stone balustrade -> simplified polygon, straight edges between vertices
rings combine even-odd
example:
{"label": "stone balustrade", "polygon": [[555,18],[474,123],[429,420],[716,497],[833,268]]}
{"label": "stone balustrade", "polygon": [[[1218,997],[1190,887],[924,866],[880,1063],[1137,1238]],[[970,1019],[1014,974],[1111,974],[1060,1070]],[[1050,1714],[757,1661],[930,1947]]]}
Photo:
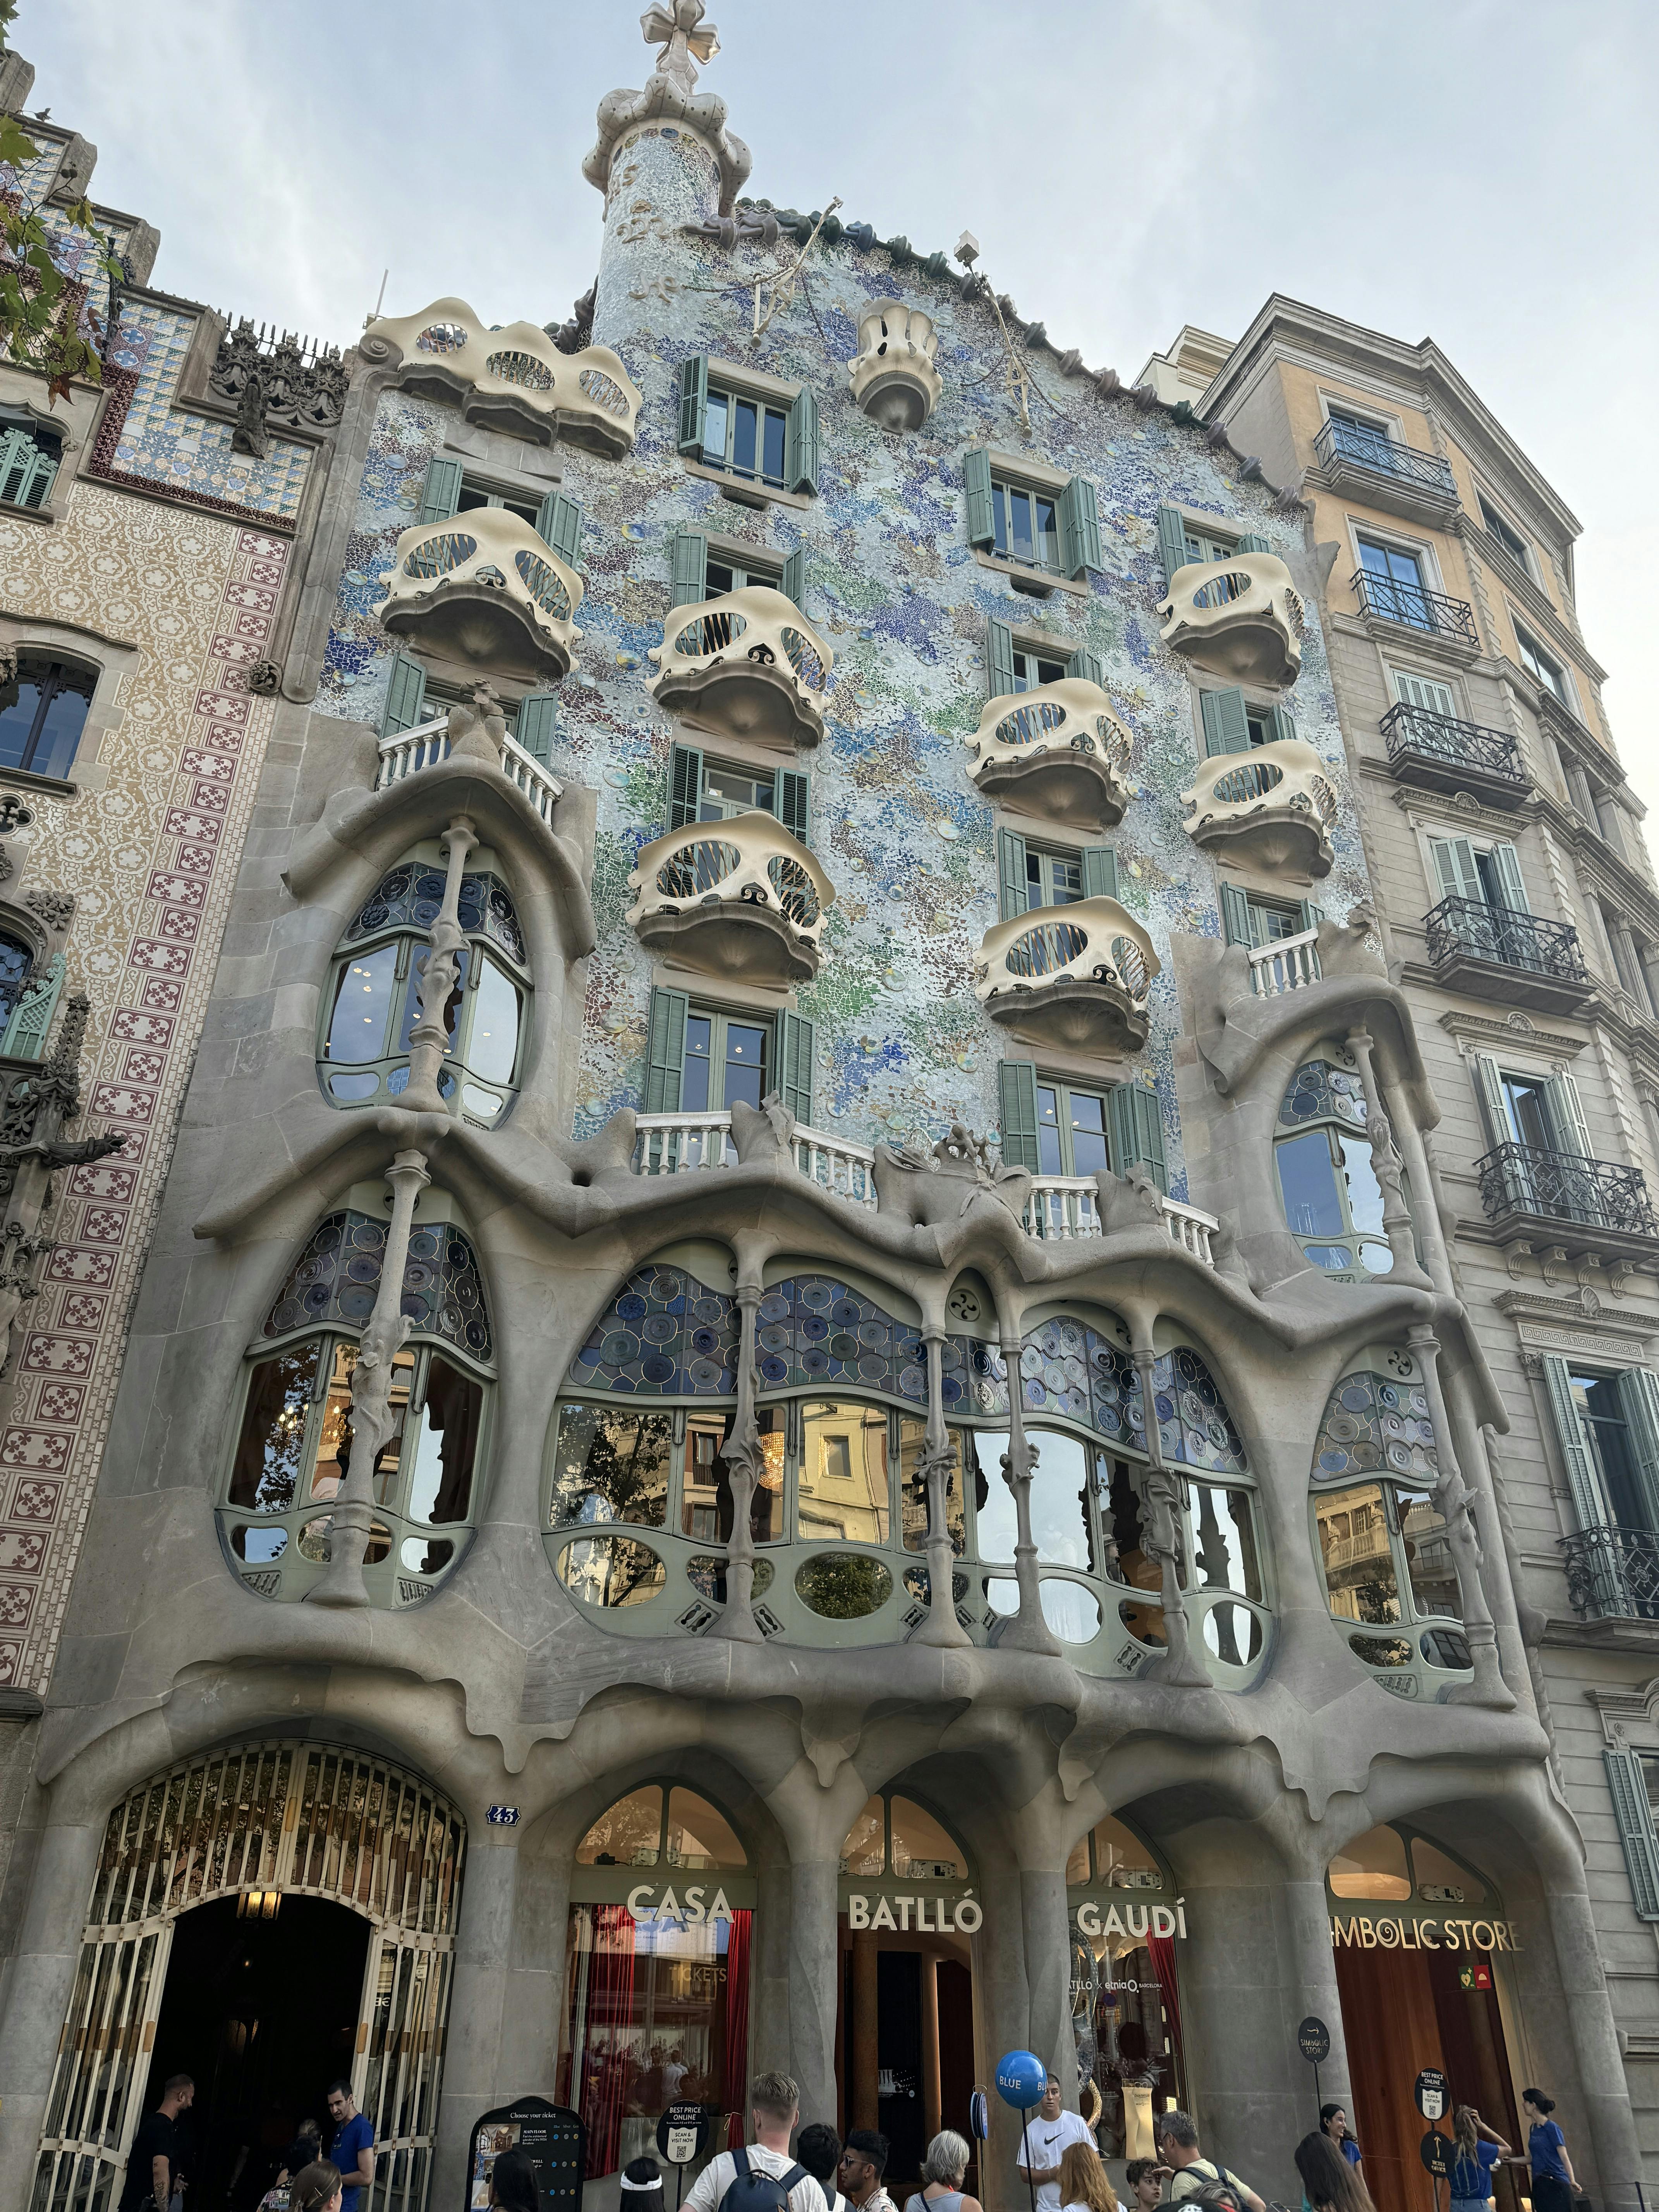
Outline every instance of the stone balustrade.
{"label": "stone balustrade", "polygon": [[776,588],[752,585],[710,600],[671,610],[662,644],[649,649],[659,672],[647,686],[665,712],[690,714],[702,726],[782,748],[819,744],[823,733],[823,708],[835,656],[792,600]]}
{"label": "stone balustrade", "polygon": [[1147,1035],[1149,986],[1161,966],[1147,933],[1115,898],[1096,897],[1060,907],[1037,909],[994,924],[983,939],[975,971],[975,991],[991,1018],[1034,1041],[1074,1051],[1133,1052],[1143,1047]]}
{"label": "stone balustrade", "polygon": [[1284,994],[1322,980],[1316,928],[1248,950],[1253,995],[1270,997]]}
{"label": "stone balustrade", "polygon": [[643,945],[707,975],[779,987],[812,980],[819,970],[823,931],[836,889],[815,857],[769,813],[756,811],[722,822],[688,825],[645,846],[628,881],[636,900],[628,916]]}
{"label": "stone balustrade", "polygon": [[885,299],[867,303],[860,318],[858,353],[848,365],[850,390],[855,404],[884,428],[896,432],[921,428],[938,403],[943,386],[935,365],[937,335],[932,317],[896,300]]}
{"label": "stone balustrade", "polygon": [[531,526],[509,509],[484,507],[406,530],[398,538],[392,568],[380,577],[388,596],[374,611],[385,630],[428,652],[509,680],[538,683],[562,678],[568,672],[581,633],[574,618],[584,595],[584,581],[551,550]]}
{"label": "stone balustrade", "polygon": [[987,799],[1007,799],[1051,821],[1088,829],[1108,829],[1122,820],[1131,794],[1125,777],[1133,741],[1098,685],[1086,679],[1067,678],[1024,693],[1000,695],[986,702],[977,731],[967,740],[975,785]]}
{"label": "stone balustrade", "polygon": [[1246,752],[1219,754],[1200,763],[1192,787],[1181,796],[1194,810],[1183,826],[1196,844],[1264,872],[1288,875],[1304,880],[1324,878],[1334,863],[1328,832],[1339,812],[1337,795],[1319,755],[1302,738],[1285,738]]}
{"label": "stone balustrade", "polygon": [[1230,555],[1223,562],[1190,562],[1176,570],[1159,611],[1164,617],[1161,640],[1167,647],[1237,683],[1286,688],[1299,674],[1304,617],[1302,602],[1284,562],[1273,554],[1253,551]]}
{"label": "stone balustrade", "polygon": [[[380,761],[374,788],[382,790],[448,757],[450,750],[449,717],[447,713],[409,730],[387,735],[380,740]],[[546,823],[551,823],[554,809],[564,788],[544,766],[507,735],[500,744],[500,766]]]}

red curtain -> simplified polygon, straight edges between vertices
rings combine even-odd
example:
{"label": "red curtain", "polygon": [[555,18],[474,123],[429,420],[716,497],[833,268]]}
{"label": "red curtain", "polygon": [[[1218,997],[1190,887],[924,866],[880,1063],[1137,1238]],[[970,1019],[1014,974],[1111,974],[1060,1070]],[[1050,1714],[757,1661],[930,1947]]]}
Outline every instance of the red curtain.
{"label": "red curtain", "polygon": [[595,1908],[594,1953],[589,1987],[581,2110],[588,2131],[587,2172],[595,2179],[618,2169],[620,2124],[633,2058],[631,2046],[635,2017],[635,1919],[623,1905],[600,1905]]}
{"label": "red curtain", "polygon": [[734,1910],[729,1929],[726,1955],[726,2002],[725,2052],[725,2100],[738,2122],[735,2141],[742,2142],[744,2133],[748,2045],[750,1961],[753,1912],[747,1909]]}
{"label": "red curtain", "polygon": [[1173,1938],[1154,1935],[1147,1936],[1146,1944],[1157,1973],[1165,2016],[1171,2028],[1177,2058],[1184,2057]]}

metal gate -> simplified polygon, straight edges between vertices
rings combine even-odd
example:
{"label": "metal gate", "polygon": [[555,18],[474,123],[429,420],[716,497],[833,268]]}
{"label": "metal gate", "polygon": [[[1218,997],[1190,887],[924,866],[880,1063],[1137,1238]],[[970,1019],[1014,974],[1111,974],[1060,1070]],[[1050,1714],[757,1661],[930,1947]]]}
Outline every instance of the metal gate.
{"label": "metal gate", "polygon": [[109,2212],[140,2114],[176,1920],[192,1907],[229,1894],[303,1894],[341,1903],[372,1925],[353,2063],[357,2103],[374,2124],[377,2155],[371,2212],[422,2212],[432,2158],[465,1830],[459,1811],[419,1778],[366,1753],[298,1741],[268,1741],[192,1759],[139,1786],[112,1811],[107,1825],[50,2094],[30,2212]]}

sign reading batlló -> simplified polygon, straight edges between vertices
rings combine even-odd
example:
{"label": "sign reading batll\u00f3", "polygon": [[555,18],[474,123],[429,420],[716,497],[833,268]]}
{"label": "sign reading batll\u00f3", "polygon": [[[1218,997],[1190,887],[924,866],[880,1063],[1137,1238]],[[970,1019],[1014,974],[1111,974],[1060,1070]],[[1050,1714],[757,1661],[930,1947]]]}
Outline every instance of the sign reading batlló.
{"label": "sign reading batll\u00f3", "polygon": [[902,1931],[978,1933],[984,1917],[981,1905],[969,1893],[957,1896],[891,1893],[872,1893],[849,1892],[843,1896],[849,1929],[890,1929]]}
{"label": "sign reading batll\u00f3", "polygon": [[1330,1923],[1333,1948],[1519,1953],[1522,1948],[1515,1923],[1503,1920],[1442,1919],[1380,1917],[1375,1919],[1355,1916],[1346,1921],[1334,1916]]}

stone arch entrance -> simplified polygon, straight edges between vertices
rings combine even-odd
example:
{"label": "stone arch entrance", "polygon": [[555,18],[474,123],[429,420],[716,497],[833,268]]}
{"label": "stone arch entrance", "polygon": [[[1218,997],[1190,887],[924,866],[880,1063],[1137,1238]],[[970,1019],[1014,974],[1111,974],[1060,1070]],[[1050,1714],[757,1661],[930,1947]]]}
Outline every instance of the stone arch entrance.
{"label": "stone arch entrance", "polygon": [[238,1899],[243,1918],[276,1929],[289,1897],[331,1901],[368,1924],[350,2073],[359,2106],[375,2126],[378,2203],[391,2212],[422,2212],[432,2155],[465,1838],[461,1813],[419,1778],[369,1753],[299,1741],[267,1741],[197,1755],[136,1786],[109,1814],[40,2136],[35,2202],[106,2203],[144,2106],[176,1929],[185,1914],[222,1899]]}

